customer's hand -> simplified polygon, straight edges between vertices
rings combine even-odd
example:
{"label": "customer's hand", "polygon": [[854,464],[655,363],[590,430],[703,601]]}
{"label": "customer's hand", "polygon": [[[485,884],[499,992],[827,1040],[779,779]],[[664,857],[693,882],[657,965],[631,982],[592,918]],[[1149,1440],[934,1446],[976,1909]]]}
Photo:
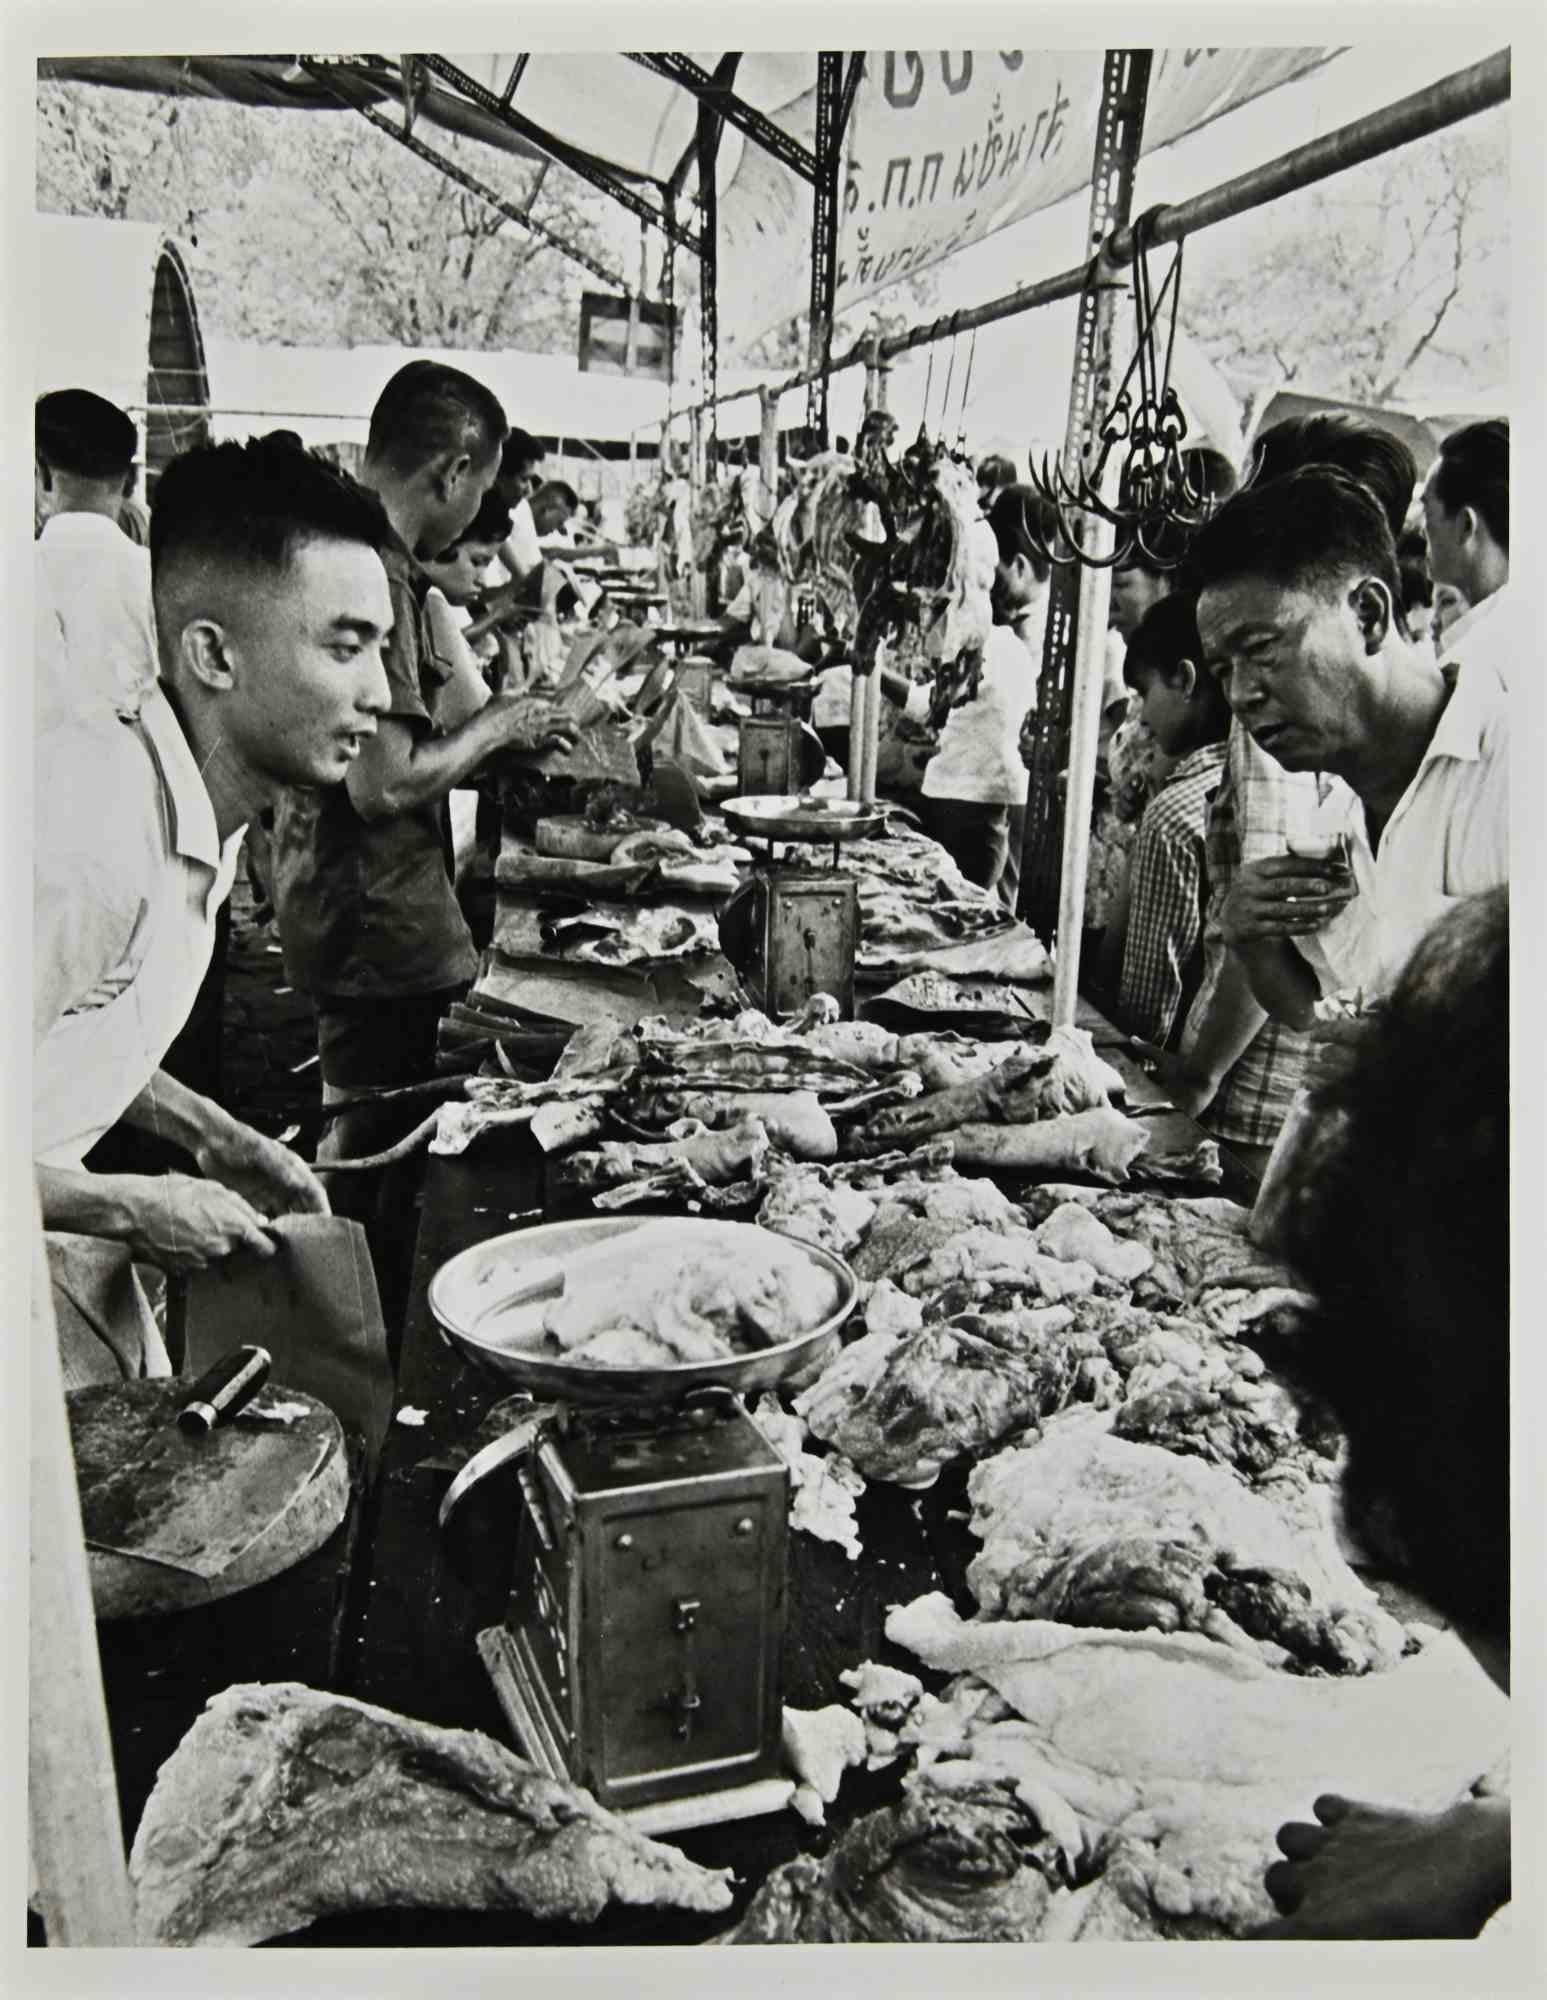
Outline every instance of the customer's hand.
{"label": "customer's hand", "polygon": [[217,1123],[195,1143],[191,1151],[202,1173],[245,1199],[261,1216],[272,1217],[289,1214],[329,1214],[328,1196],[314,1173],[291,1149],[239,1121],[226,1118]]}
{"label": "customer's hand", "polygon": [[112,1177],[126,1219],[122,1234],[134,1258],[173,1274],[199,1270],[244,1249],[265,1257],[273,1255],[277,1247],[260,1214],[241,1194],[213,1180],[176,1174]]}
{"label": "customer's hand", "polygon": [[1191,1068],[1180,1055],[1134,1038],[1131,1044],[1132,1051],[1156,1085],[1181,1113],[1196,1119],[1218,1095],[1219,1080]]}
{"label": "customer's hand", "polygon": [[1317,860],[1286,854],[1245,864],[1240,868],[1220,907],[1219,922],[1226,943],[1234,949],[1271,939],[1291,939],[1316,933],[1353,901],[1359,892],[1349,871],[1333,860]]}
{"label": "customer's hand", "polygon": [[484,712],[496,720],[503,748],[533,753],[572,747],[580,733],[572,717],[552,702],[542,697],[518,693],[495,695]]}

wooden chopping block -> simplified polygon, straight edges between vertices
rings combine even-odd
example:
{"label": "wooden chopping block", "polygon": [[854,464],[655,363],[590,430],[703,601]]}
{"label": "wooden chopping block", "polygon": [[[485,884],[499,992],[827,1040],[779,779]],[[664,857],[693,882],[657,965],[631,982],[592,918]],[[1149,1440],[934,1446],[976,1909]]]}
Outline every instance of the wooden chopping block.
{"label": "wooden chopping block", "polygon": [[[309,1477],[271,1498],[268,1523],[221,1572],[209,1578],[154,1560],[88,1545],[88,1564],[95,1613],[99,1621],[180,1611],[236,1594],[287,1570],[321,1548],[345,1517],[351,1487],[343,1431],[332,1411],[312,1397],[270,1383],[253,1402],[250,1413],[219,1430],[220,1457],[201,1455],[179,1478],[175,1504],[197,1520],[211,1488],[236,1457],[258,1454],[274,1434],[313,1441],[324,1453]],[[189,1386],[184,1381],[160,1379],[95,1385],[70,1392],[67,1399],[77,1479],[84,1507],[95,1485],[136,1462],[155,1437],[173,1423]],[[288,1408],[296,1412],[287,1422],[262,1423],[260,1412]]]}

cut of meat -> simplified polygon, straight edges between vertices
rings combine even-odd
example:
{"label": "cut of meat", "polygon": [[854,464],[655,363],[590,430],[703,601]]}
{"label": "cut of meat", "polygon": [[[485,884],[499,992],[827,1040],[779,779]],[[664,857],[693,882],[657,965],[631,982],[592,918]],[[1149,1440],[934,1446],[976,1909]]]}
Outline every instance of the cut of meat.
{"label": "cut of meat", "polygon": [[966,1707],[955,1744],[936,1738],[919,1753],[936,1759],[925,1776],[956,1784],[999,1778],[1064,1801],[1076,1816],[1084,1855],[1139,1922],[1131,1935],[1166,1935],[1177,1920],[1198,1920],[1243,1936],[1275,1915],[1261,1881],[1282,1822],[1310,1819],[1312,1800],[1325,1790],[1417,1811],[1438,1811],[1459,1799],[1499,1756],[1509,1732],[1508,1702],[1452,1635],[1435,1635],[1419,1654],[1379,1677],[1331,1681],[1278,1674],[1250,1657],[1192,1636],[1083,1632],[1047,1623],[964,1623],[938,1592],[891,1614],[886,1636],[939,1670],[972,1674],[995,1690],[1017,1719],[981,1721]]}
{"label": "cut of meat", "polygon": [[1106,1434],[1107,1418],[1079,1411],[1048,1427],[1036,1444],[1000,1453],[977,1467],[969,1480],[973,1530],[984,1546],[967,1571],[969,1586],[989,1617],[1053,1618],[1067,1623],[1133,1630],[1194,1631],[1245,1649],[1266,1643],[1271,1658],[1344,1673],[1389,1667],[1402,1654],[1407,1636],[1340,1557],[1323,1493],[1290,1469],[1252,1489],[1223,1467]]}
{"label": "cut of meat", "polygon": [[725,1941],[732,1943],[925,1943],[1030,1941],[1038,1935],[1058,1871],[1035,1815],[993,1782],[956,1795],[922,1789],[850,1826],[825,1858],[802,1857],[775,1870],[757,1893],[740,1924]]}
{"label": "cut of meat", "polygon": [[1078,1203],[1067,1203],[1057,1207],[1036,1231],[1039,1248],[1064,1261],[1085,1261],[1102,1275],[1125,1285],[1144,1275],[1154,1262],[1153,1255],[1144,1244],[1116,1239],[1100,1220]]}
{"label": "cut of meat", "polygon": [[1083,1296],[1095,1289],[1096,1273],[1090,1265],[1047,1256],[1029,1230],[1015,1231],[973,1227],[956,1231],[920,1259],[894,1268],[894,1277],[903,1289],[923,1298],[955,1279],[991,1282],[1013,1282],[1051,1302]]}
{"label": "cut of meat", "polygon": [[731,1902],[725,1877],[639,1835],[574,1786],[547,1778],[482,1733],[432,1727],[366,1704],[291,1683],[237,1685],[214,1697],[160,1772],[135,1837],[130,1864],[140,1939],[158,1945],[246,1945],[293,1931],[330,1912],[381,1909],[517,1909],[544,1920],[590,1923],[612,1902],[716,1912]]}

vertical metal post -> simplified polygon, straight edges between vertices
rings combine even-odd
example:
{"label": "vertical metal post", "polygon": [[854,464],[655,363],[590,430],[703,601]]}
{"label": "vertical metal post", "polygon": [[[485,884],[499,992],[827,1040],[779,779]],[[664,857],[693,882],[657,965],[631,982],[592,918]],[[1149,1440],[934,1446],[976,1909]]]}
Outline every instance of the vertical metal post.
{"label": "vertical metal post", "polygon": [[842,147],[843,65],[841,53],[819,53],[815,145],[816,176],[813,188],[813,211],[808,365],[814,372],[808,391],[808,423],[817,449],[827,448],[828,370],[836,280],[838,211]]}
{"label": "vertical metal post", "polygon": [[888,379],[892,364],[880,353],[880,335],[875,333],[870,339],[865,364],[864,415],[877,411],[884,412],[888,410]]}
{"label": "vertical metal post", "polygon": [[690,435],[688,477],[691,500],[690,515],[693,528],[693,554],[689,582],[689,616],[700,621],[706,616],[708,599],[707,576],[697,557],[697,526],[705,483],[704,448],[705,431],[704,414],[700,407],[695,406],[689,413]]}
{"label": "vertical metal post", "polygon": [[700,304],[702,351],[702,394],[707,410],[707,446],[710,480],[717,476],[719,454],[716,407],[718,342],[717,313],[717,198],[716,161],[723,120],[701,101],[698,112],[698,193],[700,212]]}
{"label": "vertical metal post", "polygon": [[[1079,564],[1056,567],[1052,578],[1037,709],[1025,724],[1031,755],[1021,901],[1022,914],[1045,936],[1057,933],[1060,967],[1068,959],[1077,978],[1081,907],[1073,941],[1067,933],[1063,898],[1064,826],[1068,823],[1077,774],[1071,767],[1074,684],[1079,635],[1085,633],[1098,661],[1104,659],[1109,583],[1096,598],[1085,590],[1086,575],[1106,576]],[[1102,99],[1094,154],[1087,244],[1093,258],[1113,231],[1126,225],[1130,214],[1151,64],[1149,50],[1109,50],[1105,58]],[[1081,469],[1111,388],[1110,348],[1117,273],[1087,285],[1081,296],[1063,462],[1071,476]],[[1086,835],[1079,854],[1082,898],[1090,803],[1085,799]],[[1086,523],[1087,538],[1097,533],[1094,518]],[[1066,795],[1060,798],[1060,778],[1065,774]]]}
{"label": "vertical metal post", "polygon": [[778,420],[779,392],[777,388],[765,385],[758,388],[760,411],[759,458],[759,500],[762,519],[765,523],[771,520],[778,504]]}

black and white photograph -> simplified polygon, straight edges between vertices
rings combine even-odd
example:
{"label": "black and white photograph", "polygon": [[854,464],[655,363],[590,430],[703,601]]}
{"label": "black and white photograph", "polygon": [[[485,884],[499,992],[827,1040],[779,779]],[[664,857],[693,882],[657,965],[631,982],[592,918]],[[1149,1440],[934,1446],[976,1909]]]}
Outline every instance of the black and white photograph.
{"label": "black and white photograph", "polygon": [[[30,1385],[19,1398],[27,1928],[12,1924],[14,1991],[244,1991],[252,1946],[267,1990],[505,1989],[572,1965],[612,1988],[960,1991],[1280,1991],[1523,1991],[1547,1973],[1539,1898],[1512,1896],[1511,1594],[1541,1558],[1515,1538],[1510,1333],[1537,1240],[1509,1162],[1541,1127],[1512,1070],[1510,700],[1535,702],[1534,585],[1511,577],[1510,425],[1538,420],[1541,239],[1538,33],[1524,12],[1360,5],[1294,15],[1179,11],[650,9],[590,25],[586,9],[389,19],[450,52],[373,52],[369,7],[339,24],[286,7],[215,44],[191,13],[124,15],[100,45],[29,22],[9,360],[32,420],[31,689],[13,722],[15,934],[31,937],[31,1024],[15,996],[19,1131],[7,1202]],[[723,1955],[726,1946],[1060,1947],[908,1957]],[[669,25],[748,38],[744,52],[613,48]],[[823,36],[939,42],[976,27],[978,47],[825,49]]]}

